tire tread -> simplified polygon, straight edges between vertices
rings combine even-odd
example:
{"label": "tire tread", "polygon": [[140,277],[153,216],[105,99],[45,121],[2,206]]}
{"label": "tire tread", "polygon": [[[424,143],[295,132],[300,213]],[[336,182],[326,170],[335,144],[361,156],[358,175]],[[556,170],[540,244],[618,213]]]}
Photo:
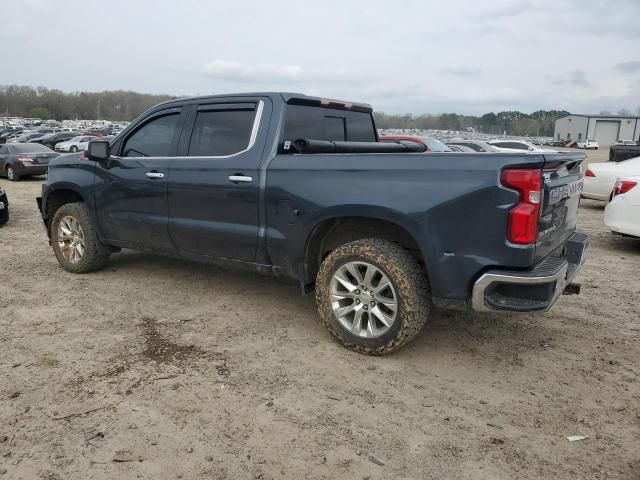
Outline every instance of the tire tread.
{"label": "tire tread", "polygon": [[[398,245],[382,239],[369,238],[347,243],[337,248],[326,257],[321,266],[316,279],[316,299],[320,316],[324,324],[332,335],[346,347],[358,352],[371,355],[385,355],[396,351],[409,342],[421,331],[426,323],[431,304],[427,277],[424,269],[407,250]],[[336,323],[327,292],[334,266],[340,259],[357,256],[376,262],[393,275],[392,281],[397,284],[398,295],[402,295],[402,307],[401,311],[403,322],[402,327],[392,339],[379,346],[367,346],[356,344],[347,337]]]}
{"label": "tire tread", "polygon": [[[55,254],[61,266],[66,270],[73,273],[86,273],[102,269],[108,262],[110,255],[100,253],[101,249],[95,226],[92,220],[86,204],[79,202],[64,204],[55,211],[51,224],[51,228],[52,246]],[[71,215],[80,221],[83,230],[85,235],[85,251],[81,262],[77,264],[70,264],[62,255],[56,243],[57,227],[60,218],[66,215]],[[107,250],[103,248],[102,251]]]}

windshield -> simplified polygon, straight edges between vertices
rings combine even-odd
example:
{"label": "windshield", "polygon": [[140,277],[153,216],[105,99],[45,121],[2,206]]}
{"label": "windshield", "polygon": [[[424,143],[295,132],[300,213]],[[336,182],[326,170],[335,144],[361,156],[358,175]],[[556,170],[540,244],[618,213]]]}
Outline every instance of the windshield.
{"label": "windshield", "polygon": [[33,143],[35,144],[14,144],[13,147],[14,152],[20,154],[27,153],[50,152],[52,151],[50,149],[42,145]]}
{"label": "windshield", "polygon": [[429,137],[422,137],[423,143],[427,145],[431,151],[436,152],[451,152],[452,150],[443,143],[433,138]]}

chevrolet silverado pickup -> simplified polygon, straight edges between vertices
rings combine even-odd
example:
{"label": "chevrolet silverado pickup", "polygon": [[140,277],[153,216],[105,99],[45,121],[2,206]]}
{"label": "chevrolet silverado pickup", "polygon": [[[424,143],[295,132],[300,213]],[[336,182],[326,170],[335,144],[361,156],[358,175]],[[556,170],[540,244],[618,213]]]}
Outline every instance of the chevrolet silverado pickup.
{"label": "chevrolet silverado pickup", "polygon": [[581,189],[583,153],[424,153],[426,146],[413,142],[379,142],[370,105],[284,93],[254,93],[173,100],[149,109],[111,141],[92,140],[86,152],[62,156],[52,161],[38,203],[55,256],[64,269],[79,274],[103,268],[110,255],[124,248],[245,267],[297,279],[303,292],[315,292],[320,318],[331,333],[346,347],[366,354],[385,354],[401,348],[421,330],[433,305],[482,312],[536,312],[548,310],[562,292],[578,290],[572,280],[584,261],[588,237],[575,231]]}

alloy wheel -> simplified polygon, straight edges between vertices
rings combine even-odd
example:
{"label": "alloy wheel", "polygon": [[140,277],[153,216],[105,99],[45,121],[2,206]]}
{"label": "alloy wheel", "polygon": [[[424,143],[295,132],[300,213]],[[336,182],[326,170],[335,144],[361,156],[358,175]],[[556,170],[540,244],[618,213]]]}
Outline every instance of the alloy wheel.
{"label": "alloy wheel", "polygon": [[334,314],[344,329],[361,338],[374,338],[385,334],[392,326],[396,318],[398,307],[398,297],[391,281],[379,268],[369,263],[360,261],[353,261],[340,266],[331,278],[330,289],[331,304]]}
{"label": "alloy wheel", "polygon": [[79,263],[84,254],[86,245],[84,232],[78,220],[71,216],[65,216],[60,221],[58,227],[58,244],[61,252],[65,259],[71,263]]}

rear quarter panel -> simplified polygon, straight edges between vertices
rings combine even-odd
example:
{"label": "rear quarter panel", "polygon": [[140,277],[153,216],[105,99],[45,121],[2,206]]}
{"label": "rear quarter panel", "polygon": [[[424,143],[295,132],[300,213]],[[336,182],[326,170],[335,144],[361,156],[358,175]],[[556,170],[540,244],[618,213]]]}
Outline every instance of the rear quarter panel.
{"label": "rear quarter panel", "polygon": [[[518,194],[499,185],[500,171],[507,166],[542,167],[543,159],[541,155],[474,153],[435,153],[429,154],[278,155],[270,163],[266,182],[267,248],[274,265],[283,267],[294,276],[303,263],[306,242],[315,226],[325,220],[339,217],[356,216],[385,219],[402,227],[410,233],[419,245],[426,265],[434,297],[463,300],[467,299],[472,281],[485,269],[496,265],[511,268],[526,268],[533,264],[535,248],[508,245],[505,237],[508,211],[518,200]],[[300,213],[296,218],[290,212],[297,209]]]}

